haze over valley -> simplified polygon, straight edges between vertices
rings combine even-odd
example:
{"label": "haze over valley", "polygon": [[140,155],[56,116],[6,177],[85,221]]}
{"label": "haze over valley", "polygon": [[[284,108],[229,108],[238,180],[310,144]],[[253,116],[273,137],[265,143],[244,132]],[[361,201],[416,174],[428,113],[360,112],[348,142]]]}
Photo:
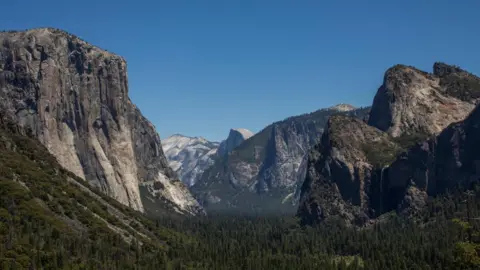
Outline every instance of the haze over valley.
{"label": "haze over valley", "polygon": [[433,5],[406,1],[403,5],[371,1],[372,11],[359,4],[279,3],[241,2],[119,4],[83,1],[74,9],[62,2],[48,8],[32,1],[27,9],[7,3],[6,21],[0,23],[0,88],[0,269],[438,269],[480,269],[480,66],[477,55],[480,41],[473,33],[480,20],[471,13],[480,7],[476,2],[458,4],[438,2]]}

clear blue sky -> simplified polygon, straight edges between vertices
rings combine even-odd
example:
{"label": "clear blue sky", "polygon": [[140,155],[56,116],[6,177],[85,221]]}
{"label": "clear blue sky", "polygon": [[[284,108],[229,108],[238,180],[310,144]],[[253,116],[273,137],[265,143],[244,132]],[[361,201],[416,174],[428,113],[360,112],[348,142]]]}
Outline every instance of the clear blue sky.
{"label": "clear blue sky", "polygon": [[162,138],[177,133],[217,140],[224,138],[231,127],[244,127],[256,132],[272,122],[339,103],[349,103],[359,106],[370,105],[386,69],[399,62],[430,71],[435,60],[459,65],[476,74],[480,74],[480,1],[445,0],[371,1],[241,0],[189,0],[151,1],[61,0],[53,1],[15,0],[2,2],[2,16],[0,23],[1,29],[21,29],[49,26],[64,29],[96,45],[125,57],[127,61],[131,97],[141,110],[156,126]]}

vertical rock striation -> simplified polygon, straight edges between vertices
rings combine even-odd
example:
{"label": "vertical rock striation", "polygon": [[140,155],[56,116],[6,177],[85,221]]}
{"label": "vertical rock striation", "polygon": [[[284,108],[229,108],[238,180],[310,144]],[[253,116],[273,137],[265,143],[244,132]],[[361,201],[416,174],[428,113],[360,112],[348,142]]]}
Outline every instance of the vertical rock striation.
{"label": "vertical rock striation", "polygon": [[349,115],[361,118],[368,113],[369,108],[354,109],[351,105],[342,104],[331,108],[323,109],[303,115],[291,117],[268,126],[242,143],[228,155],[215,161],[211,168],[206,170],[199,181],[192,187],[192,191],[203,205],[209,210],[233,212],[260,212],[264,213],[294,212],[294,204],[298,201],[299,187],[305,178],[306,164],[305,157],[313,146],[318,143],[327,119],[332,115],[338,114]]}
{"label": "vertical rock striation", "polygon": [[236,128],[238,129],[231,129],[228,136],[226,140],[222,141],[219,146],[217,151],[217,155],[220,157],[224,157],[225,156],[246,140],[254,135],[252,132],[246,129],[240,128]]}
{"label": "vertical rock striation", "polygon": [[[125,60],[121,57],[91,45],[80,39],[63,31],[49,28],[43,28],[20,32],[0,32],[0,108],[7,116],[33,132],[36,136],[57,159],[60,164],[80,177],[99,187],[103,191],[120,202],[140,211],[145,211],[139,189],[141,185],[152,186],[156,182],[174,179],[175,175],[168,165],[163,153],[159,136],[153,126],[130,100],[128,94],[128,84]],[[196,213],[200,207],[188,192],[182,191],[180,196],[169,190],[162,190],[161,195],[175,204],[183,211]]]}
{"label": "vertical rock striation", "polygon": [[432,73],[426,73],[415,68],[399,65],[390,68],[385,74],[383,83],[375,96],[369,117],[368,125],[352,118],[335,117],[330,120],[320,143],[312,151],[309,156],[306,180],[302,186],[298,214],[306,223],[312,223],[336,216],[340,216],[350,224],[362,225],[389,211],[395,210],[410,215],[422,208],[428,196],[433,196],[455,186],[460,183],[469,183],[478,179],[476,151],[480,150],[474,139],[478,123],[477,110],[463,122],[451,125],[466,118],[475,107],[480,96],[480,78],[473,75],[457,67],[435,62]]}
{"label": "vertical rock striation", "polygon": [[427,73],[412,67],[401,65],[397,65],[387,70],[385,74],[383,84],[378,90],[373,102],[368,124],[388,133],[394,137],[398,137],[404,134],[422,133],[427,134],[437,134],[451,123],[463,120],[473,109],[480,95],[480,79],[473,75],[459,68],[441,63],[434,63],[433,73]]}
{"label": "vertical rock striation", "polygon": [[162,140],[162,144],[166,157],[168,160],[172,169],[178,174],[183,183],[191,187],[201,175],[203,171],[212,165],[217,154],[219,143],[215,142],[211,142],[201,137],[190,137],[176,134]]}

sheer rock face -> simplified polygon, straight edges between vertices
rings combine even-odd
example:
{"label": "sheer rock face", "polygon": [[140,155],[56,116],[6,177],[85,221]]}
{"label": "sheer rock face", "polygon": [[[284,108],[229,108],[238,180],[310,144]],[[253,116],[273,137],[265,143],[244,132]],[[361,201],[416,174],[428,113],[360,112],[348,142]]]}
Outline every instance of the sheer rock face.
{"label": "sheer rock face", "polygon": [[301,191],[298,215],[307,223],[317,222],[333,216],[341,216],[347,223],[361,225],[373,220],[381,214],[394,210],[407,215],[413,214],[424,206],[427,198],[443,192],[461,182],[467,183],[478,180],[479,172],[477,163],[479,148],[477,127],[480,122],[478,108],[463,122],[456,124],[451,123],[465,119],[473,109],[480,94],[480,79],[456,67],[436,62],[433,75],[426,73],[411,67],[395,66],[386,72],[384,82],[375,97],[367,125],[353,118],[337,117],[330,119],[321,141],[309,154],[307,175]]}
{"label": "sheer rock face", "polygon": [[190,137],[178,134],[176,134],[162,140],[163,149],[172,169],[178,174],[183,183],[189,186],[192,186],[207,168],[213,164],[217,154],[219,143],[215,142],[211,142],[201,137]]}
{"label": "sheer rock face", "polygon": [[[140,211],[145,211],[139,191],[139,185],[150,185],[161,178],[173,179],[175,175],[168,165],[163,153],[159,137],[153,125],[144,117],[128,97],[128,86],[125,59],[93,46],[72,35],[56,29],[45,28],[19,32],[0,33],[0,107],[10,118],[15,120],[24,127],[32,130],[34,134],[58,160],[60,164],[80,177],[85,179],[122,203]],[[197,212],[198,205],[189,193],[182,191],[180,196],[164,189],[161,195],[175,203],[184,211]]]}
{"label": "sheer rock face", "polygon": [[219,146],[217,151],[217,155],[220,157],[224,157],[225,156],[242,143],[246,140],[254,135],[252,132],[246,129],[240,128],[236,128],[238,129],[231,129],[228,136],[226,140],[222,141]]}
{"label": "sheer rock face", "polygon": [[307,163],[305,157],[313,146],[319,142],[325,124],[330,115],[341,114],[357,115],[362,117],[368,113],[369,108],[352,109],[351,106],[344,110],[340,110],[336,108],[319,110],[312,113],[288,118],[270,125],[241,144],[225,157],[216,161],[213,166],[206,170],[202,177],[192,188],[193,192],[208,209],[221,208],[231,211],[250,209],[259,209],[264,212],[267,207],[274,212],[280,209],[290,212],[294,212],[294,205],[298,202],[299,188],[305,177]]}
{"label": "sheer rock face", "polygon": [[398,210],[409,212],[418,208],[419,201],[426,196],[434,196],[449,189],[455,188],[456,185],[461,184],[466,187],[469,187],[471,183],[478,183],[480,178],[480,107],[477,107],[464,121],[452,124],[438,135],[438,136],[417,145],[410,150],[402,155],[389,167],[388,180],[389,189],[409,189],[411,193],[401,203]]}
{"label": "sheer rock face", "polygon": [[480,79],[459,68],[440,63],[435,63],[433,74],[427,73],[412,67],[398,65],[391,68],[385,73],[384,80],[374,99],[368,125],[374,126],[388,133],[394,137],[398,137],[404,134],[422,133],[427,134],[438,134],[451,123],[463,120],[474,108],[477,100],[480,96]]}
{"label": "sheer rock face", "polygon": [[318,220],[322,220],[331,216],[339,216],[350,223],[363,223],[375,214],[371,208],[375,202],[373,196],[377,196],[375,186],[374,188],[377,173],[369,157],[368,149],[379,146],[390,150],[400,148],[389,135],[355,118],[344,116],[334,116],[329,119],[320,143],[316,145],[309,155],[306,179],[302,186],[300,203],[298,212],[304,221],[309,223]]}
{"label": "sheer rock face", "polygon": [[183,183],[189,186],[194,185],[206,169],[213,165],[215,160],[224,157],[244,141],[251,137],[253,133],[247,129],[239,128],[230,130],[228,138],[220,143],[215,142],[211,142],[201,137],[190,137],[178,134],[171,136],[166,139],[162,140],[163,149],[172,169],[178,174]]}

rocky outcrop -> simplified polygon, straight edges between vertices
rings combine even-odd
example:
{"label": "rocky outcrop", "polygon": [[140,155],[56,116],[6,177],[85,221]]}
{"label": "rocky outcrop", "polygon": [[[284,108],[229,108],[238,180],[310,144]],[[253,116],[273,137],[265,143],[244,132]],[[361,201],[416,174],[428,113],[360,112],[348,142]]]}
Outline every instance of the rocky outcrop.
{"label": "rocky outcrop", "polygon": [[[140,112],[128,97],[128,85],[125,59],[91,45],[77,37],[56,29],[44,28],[20,32],[8,32],[0,33],[0,108],[9,117],[34,134],[58,160],[60,164],[120,202],[140,211],[150,211],[144,208],[143,199],[140,195],[139,186],[153,187],[156,183],[174,180],[176,176],[168,165],[162,150],[160,139],[154,127]],[[159,189],[156,193],[179,206],[179,211],[197,213],[199,208],[198,204],[189,193],[182,189]]]}
{"label": "rocky outcrop", "polygon": [[165,154],[173,170],[178,174],[180,178],[187,186],[193,186],[202,175],[204,171],[214,164],[214,160],[221,157],[224,157],[244,141],[251,137],[253,133],[247,129],[239,128],[237,129],[231,129],[226,140],[225,140],[220,143],[212,142],[200,137],[189,137],[177,134],[167,138],[162,143]]}
{"label": "rocky outcrop", "polygon": [[341,103],[343,104],[338,104],[334,106],[332,106],[327,109],[331,110],[335,110],[341,112],[343,112],[352,111],[356,109],[355,107],[349,104],[347,104]]}
{"label": "rocky outcrop", "polygon": [[[436,62],[433,75],[423,72],[411,67],[397,65],[386,72],[383,84],[377,92],[368,121],[368,125],[353,118],[332,117],[320,143],[310,153],[308,161],[307,177],[302,187],[298,214],[306,224],[324,220],[330,217],[341,217],[350,224],[363,225],[384,213],[394,210],[407,215],[412,215],[423,207],[428,196],[433,196],[462,182],[477,181],[475,147],[478,146],[466,137],[466,130],[470,131],[469,139],[475,137],[475,121],[476,111],[462,124],[450,124],[466,117],[475,106],[480,88],[480,79],[456,67]],[[468,155],[464,155],[465,151],[473,151]]]}
{"label": "rocky outcrop", "polygon": [[205,171],[201,179],[192,187],[192,191],[208,210],[243,211],[285,211],[294,212],[295,191],[300,183],[304,181],[306,162],[304,158],[310,150],[319,140],[326,122],[331,115],[338,114],[356,115],[362,118],[368,112],[368,108],[362,109],[344,111],[336,109],[324,109],[308,114],[288,118],[270,125],[244,142],[236,148],[227,156],[216,161],[212,167]]}
{"label": "rocky outcrop", "polygon": [[369,126],[361,120],[346,116],[334,116],[329,119],[321,140],[309,154],[306,179],[302,186],[300,206],[298,212],[305,222],[311,223],[316,220],[322,220],[331,216],[339,216],[350,223],[361,223],[375,215],[374,210],[374,197],[378,195],[375,191],[377,172],[376,161],[372,160],[371,153],[373,149],[382,149],[386,159],[395,158],[395,154],[400,150],[400,146],[387,134],[373,127]]}
{"label": "rocky outcrop", "polygon": [[231,129],[228,136],[226,140],[222,141],[219,146],[217,152],[218,157],[223,157],[229,153],[238,146],[246,140],[254,135],[252,132],[246,129],[240,128],[236,128],[238,129]]}
{"label": "rocky outcrop", "polygon": [[182,182],[188,186],[192,186],[205,170],[212,165],[217,154],[217,150],[220,144],[216,142],[211,142],[201,137],[190,137],[176,134],[162,140],[162,145],[167,159],[168,159],[170,166],[178,175]]}
{"label": "rocky outcrop", "polygon": [[399,156],[397,160],[388,168],[388,176],[385,180],[387,190],[409,191],[408,196],[403,196],[398,207],[399,211],[411,212],[417,210],[424,202],[423,198],[443,193],[448,190],[456,188],[459,185],[467,188],[473,183],[480,183],[480,140],[480,107],[477,106],[475,110],[463,121],[451,125],[434,138],[418,144],[407,152]]}
{"label": "rocky outcrop", "polygon": [[414,134],[418,133],[431,134],[437,134],[451,123],[463,120],[473,109],[480,95],[480,79],[473,75],[459,68],[441,63],[435,63],[432,74],[421,71],[413,67],[397,65],[389,69],[385,74],[383,83],[374,98],[369,120],[370,125],[386,132],[395,137],[399,137],[403,134]]}

